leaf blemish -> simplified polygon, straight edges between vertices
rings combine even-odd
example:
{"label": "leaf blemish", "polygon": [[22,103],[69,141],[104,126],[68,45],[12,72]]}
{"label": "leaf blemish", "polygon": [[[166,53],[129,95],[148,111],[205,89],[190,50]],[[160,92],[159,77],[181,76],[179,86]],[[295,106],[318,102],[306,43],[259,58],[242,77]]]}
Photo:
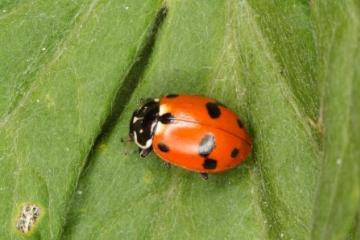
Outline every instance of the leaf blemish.
{"label": "leaf blemish", "polygon": [[40,207],[34,204],[25,204],[23,207],[21,212],[20,215],[17,220],[16,227],[21,233],[28,233],[32,230],[38,219],[40,217],[41,211]]}

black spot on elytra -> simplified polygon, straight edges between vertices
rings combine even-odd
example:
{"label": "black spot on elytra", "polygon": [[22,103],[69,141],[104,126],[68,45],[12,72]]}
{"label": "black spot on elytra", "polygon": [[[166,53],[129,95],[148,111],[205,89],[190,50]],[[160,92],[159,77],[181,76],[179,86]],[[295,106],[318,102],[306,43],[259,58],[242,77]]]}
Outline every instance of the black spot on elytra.
{"label": "black spot on elytra", "polygon": [[240,128],[243,128],[243,123],[239,120],[241,119],[237,119],[237,123]]}
{"label": "black spot on elytra", "polygon": [[214,136],[207,134],[201,140],[199,146],[199,155],[201,155],[203,157],[207,157],[215,147],[215,140]]}
{"label": "black spot on elytra", "polygon": [[206,106],[209,116],[214,119],[214,118],[218,118],[220,116],[221,112],[219,107],[218,104],[210,102],[206,104]]}
{"label": "black spot on elytra", "polygon": [[163,143],[160,143],[157,145],[159,150],[163,152],[168,152],[170,150],[168,146],[167,145]]}
{"label": "black spot on elytra", "polygon": [[167,98],[175,98],[179,96],[178,94],[170,94],[165,97]]}
{"label": "black spot on elytra", "polygon": [[159,121],[164,124],[168,124],[171,123],[172,120],[174,120],[174,116],[171,115],[171,113],[166,113],[164,114],[159,117]]}
{"label": "black spot on elytra", "polygon": [[213,159],[207,158],[206,158],[203,163],[202,166],[206,169],[215,169],[217,166],[217,161]]}
{"label": "black spot on elytra", "polygon": [[235,148],[234,148],[231,153],[231,157],[234,158],[236,158],[237,157],[239,153],[239,149]]}

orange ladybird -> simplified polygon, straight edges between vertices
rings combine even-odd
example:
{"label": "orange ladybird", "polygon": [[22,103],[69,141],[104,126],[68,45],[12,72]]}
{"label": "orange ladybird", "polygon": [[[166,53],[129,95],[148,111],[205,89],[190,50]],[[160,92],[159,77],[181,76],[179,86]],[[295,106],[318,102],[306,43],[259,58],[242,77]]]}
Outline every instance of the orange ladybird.
{"label": "orange ladybird", "polygon": [[252,142],[248,134],[237,115],[232,111],[220,103],[213,99],[207,97],[171,94],[159,99],[151,99],[133,113],[130,123],[130,128],[129,135],[139,147],[140,155],[143,157],[147,156],[152,150],[161,158],[169,164],[178,166],[191,171],[198,172],[207,180],[207,173],[216,173],[226,171],[235,167],[245,160],[251,152]]}

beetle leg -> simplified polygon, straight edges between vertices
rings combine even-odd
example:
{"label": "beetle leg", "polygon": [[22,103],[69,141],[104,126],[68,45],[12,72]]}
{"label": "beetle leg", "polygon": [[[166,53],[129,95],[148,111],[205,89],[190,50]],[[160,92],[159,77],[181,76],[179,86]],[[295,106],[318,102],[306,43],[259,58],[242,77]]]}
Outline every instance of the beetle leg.
{"label": "beetle leg", "polygon": [[133,136],[132,135],[128,135],[130,136],[120,138],[120,142],[123,143],[128,143],[133,141]]}
{"label": "beetle leg", "polygon": [[171,168],[171,164],[169,162],[163,161],[164,166],[169,169]]}
{"label": "beetle leg", "polygon": [[145,158],[152,150],[152,147],[148,147],[150,148],[143,149],[139,148],[139,152],[141,157]]}
{"label": "beetle leg", "polygon": [[208,173],[200,173],[200,177],[204,180],[208,180]]}
{"label": "beetle leg", "polygon": [[153,99],[151,98],[140,98],[139,102],[138,103],[139,106],[142,106],[149,102],[153,101]]}

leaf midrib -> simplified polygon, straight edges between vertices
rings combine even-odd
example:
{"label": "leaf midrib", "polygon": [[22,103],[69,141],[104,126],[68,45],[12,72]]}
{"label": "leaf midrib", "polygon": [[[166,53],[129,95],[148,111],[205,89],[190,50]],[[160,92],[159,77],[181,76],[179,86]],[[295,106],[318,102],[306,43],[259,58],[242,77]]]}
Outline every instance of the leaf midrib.
{"label": "leaf midrib", "polygon": [[[298,123],[302,125],[309,138],[313,140],[311,144],[316,148],[319,149],[320,145],[316,142],[312,128],[309,121],[305,121],[304,119],[310,119],[303,107],[299,107],[301,103],[297,99],[293,93],[292,89],[292,85],[287,82],[282,75],[279,75],[277,82],[283,90],[282,91],[284,99],[286,99],[298,120]],[[260,40],[258,40],[259,43],[266,51],[269,62],[272,62],[274,68],[278,69],[278,73],[281,69],[281,65],[277,60],[276,55],[270,46],[270,39],[266,37],[266,35],[262,33],[262,31],[257,19],[254,17],[255,13],[253,14],[249,14],[253,19],[254,25],[253,26],[254,31]],[[264,179],[263,168],[257,161],[256,164],[260,172],[260,178],[261,178],[255,186],[261,197],[262,195],[263,202],[271,202],[275,201],[282,206],[283,206],[283,210],[287,211],[290,216],[291,212],[290,209],[278,198],[275,199],[268,195],[268,192],[265,186],[266,179]],[[277,223],[275,228],[274,226],[270,230],[267,226],[268,236],[272,236],[271,232],[276,232],[279,237],[283,233],[281,224],[277,220],[277,215],[268,216],[269,212],[274,213],[271,211],[267,211],[262,204],[259,204],[262,211],[268,222],[272,222],[274,219]],[[310,226],[307,226],[302,219],[297,219],[297,222],[307,229],[310,234]],[[244,3],[251,12],[257,12],[246,0]],[[265,194],[261,194],[262,191],[260,186],[264,186]],[[271,180],[267,185],[272,184]],[[271,192],[276,192],[272,190]],[[258,175],[257,173],[254,174]]]}

